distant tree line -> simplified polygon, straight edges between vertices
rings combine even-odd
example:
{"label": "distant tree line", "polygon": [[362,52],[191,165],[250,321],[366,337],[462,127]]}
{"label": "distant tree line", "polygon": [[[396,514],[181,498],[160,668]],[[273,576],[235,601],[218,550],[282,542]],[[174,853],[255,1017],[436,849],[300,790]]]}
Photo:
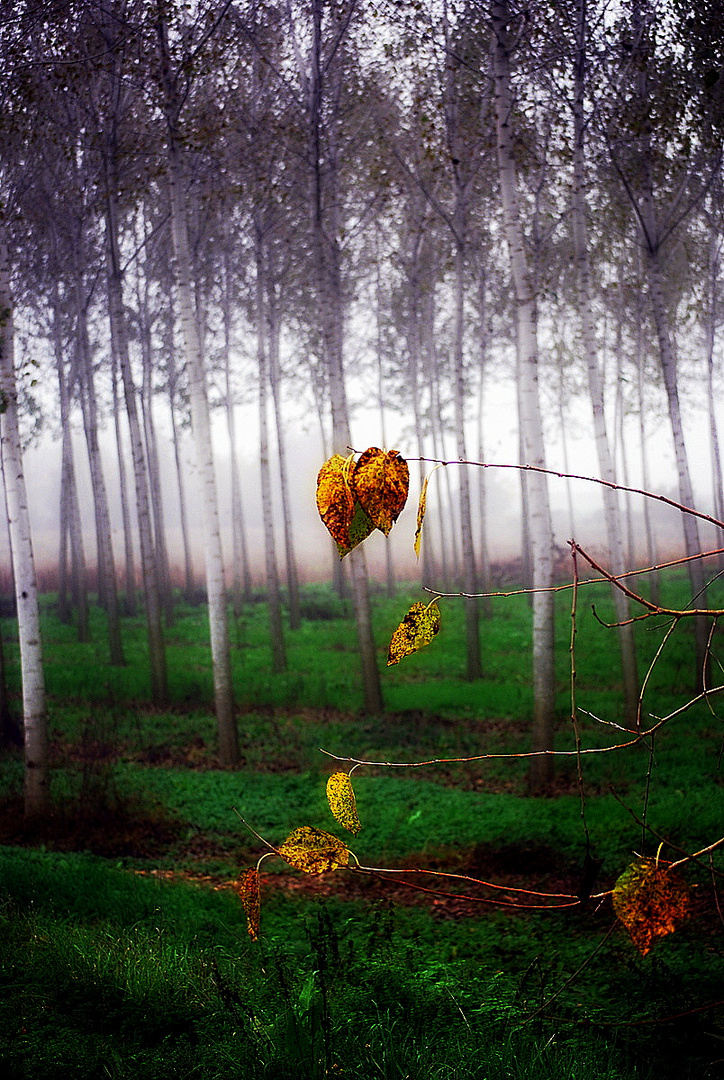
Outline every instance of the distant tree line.
{"label": "distant tree line", "polygon": [[[680,502],[693,506],[692,478],[681,420],[681,394],[701,392],[709,428],[715,516],[724,515],[721,460],[714,408],[721,286],[724,29],[717,0],[628,0],[614,8],[598,0],[554,0],[517,7],[505,0],[197,0],[7,0],[0,16],[0,252],[2,443],[20,620],[31,590],[23,576],[32,557],[22,476],[18,415],[32,398],[32,378],[53,379],[62,456],[59,544],[59,608],[83,639],[88,632],[88,562],[97,567],[97,599],[107,613],[110,663],[124,663],[120,612],[136,610],[140,588],[148,630],[152,699],[160,707],[169,699],[163,633],[174,611],[157,443],[160,410],[170,417],[187,589],[194,588],[182,432],[190,424],[203,502],[205,566],[221,762],[238,761],[219,502],[230,507],[233,542],[228,586],[238,607],[251,592],[236,412],[241,401],[258,400],[265,560],[273,671],[286,667],[283,584],[291,627],[300,625],[299,593],[284,425],[284,395],[307,399],[318,419],[325,457],[351,446],[348,386],[352,375],[373,387],[383,431],[393,412],[409,421],[408,456],[485,459],[484,402],[493,380],[515,378],[520,460],[544,468],[548,434],[566,439],[566,405],[587,395],[601,478],[625,483],[633,471],[648,483],[651,410],[661,391],[672,433]],[[457,583],[467,595],[485,590],[489,577],[485,479],[462,469],[453,490],[447,469],[439,472],[442,509],[422,548],[422,582]],[[544,472],[521,474],[526,584],[533,585],[533,664],[538,738],[549,744],[553,719],[553,545],[548,485]],[[348,559],[367,710],[383,706],[370,618],[366,565],[360,549]],[[630,508],[609,487],[604,493],[608,566],[617,573],[632,561]],[[72,426],[81,423],[93,496],[95,552],[85,551]],[[229,493],[218,491],[210,432],[212,409],[226,417],[232,466]],[[479,599],[467,598],[467,676],[482,674]],[[631,628],[620,628],[626,709],[637,706],[638,680]],[[119,474],[124,550],[112,544],[108,474]],[[118,445],[114,466],[100,455],[99,430],[110,420]],[[13,346],[13,322],[29,329],[36,369]],[[700,551],[696,519],[683,517],[687,553]],[[624,415],[638,417],[638,444],[620,438]],[[656,535],[644,504],[648,559],[656,563]],[[691,561],[692,592],[704,596],[703,570]],[[272,484],[280,483],[283,521],[272,514]],[[330,547],[330,568],[340,589],[343,570]],[[617,619],[627,619],[626,597],[616,590]],[[707,651],[704,625],[698,636],[699,657]]]}

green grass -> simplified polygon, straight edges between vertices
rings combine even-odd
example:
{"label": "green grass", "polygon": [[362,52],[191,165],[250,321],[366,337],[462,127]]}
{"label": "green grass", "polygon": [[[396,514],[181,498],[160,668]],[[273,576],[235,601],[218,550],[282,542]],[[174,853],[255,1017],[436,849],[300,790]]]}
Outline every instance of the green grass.
{"label": "green grass", "polygon": [[[387,711],[376,717],[363,713],[349,606],[322,586],[306,590],[303,627],[287,637],[289,672],[271,674],[266,607],[250,604],[233,629],[233,656],[243,763],[237,772],[217,768],[206,616],[202,608],[181,607],[167,635],[172,705],[165,712],[149,708],[143,619],[124,619],[125,668],[108,666],[102,612],[93,610],[93,643],[80,646],[46,599],[43,620],[57,812],[48,829],[25,837],[36,848],[0,847],[0,1057],[12,1077],[291,1077],[576,1078],[715,1077],[722,1011],[691,1011],[724,997],[724,957],[706,868],[686,870],[696,890],[695,916],[641,959],[619,927],[569,985],[568,980],[601,943],[613,919],[610,906],[546,914],[408,903],[401,893],[389,904],[363,882],[350,894],[344,871],[325,879],[333,886],[323,903],[283,884],[300,876],[275,859],[263,863],[262,942],[249,942],[239,901],[232,892],[148,877],[153,869],[231,877],[256,862],[262,846],[240,823],[233,806],[273,844],[301,823],[340,833],[324,798],[325,777],[336,765],[318,750],[378,761],[413,761],[527,751],[532,703],[528,663],[530,610],[524,597],[499,598],[483,628],[484,679],[464,680],[461,604],[443,600],[443,629],[431,645],[393,668],[383,668],[387,640],[417,592],[373,603]],[[440,763],[419,769],[360,768],[353,777],[363,830],[349,845],[365,865],[441,868],[548,889],[574,888],[586,852],[575,759],[559,760],[553,796],[537,800],[526,795],[524,759]],[[594,854],[603,859],[601,884],[609,887],[637,851],[655,854],[659,841],[639,826],[650,771],[649,822],[661,835],[691,851],[719,837],[724,816],[721,721],[704,706],[694,706],[657,735],[652,758],[644,747],[583,758],[587,824]],[[583,747],[611,746],[621,717],[615,637],[589,614],[592,599],[601,618],[611,617],[607,592],[597,585],[579,596],[575,660]],[[691,634],[679,626],[653,672],[644,710],[662,716],[689,699],[693,682]],[[568,687],[571,595],[558,596],[558,749],[573,747]],[[7,800],[21,792],[22,765],[17,752],[0,757],[0,792]],[[652,659],[666,627],[636,629],[642,671]],[[19,674],[12,622],[3,623],[11,689],[17,696]],[[687,604],[686,580],[674,574],[665,580],[667,602]]]}
{"label": "green grass", "polygon": [[[465,933],[435,926],[429,914],[330,903],[324,907],[271,902],[267,940],[255,945],[246,938],[238,902],[229,893],[210,893],[193,886],[133,878],[90,858],[8,851],[0,853],[1,910],[0,975],[4,991],[0,1008],[0,1047],[7,1076],[74,1077],[98,1076],[304,1077],[308,1076],[546,1078],[630,1078],[650,1075],[645,1061],[633,1065],[626,1048],[574,1023],[520,1025],[548,990],[539,974],[531,980],[524,967],[539,944],[534,935],[518,936],[514,950],[499,925],[477,930],[496,951],[495,962],[518,953],[509,973],[481,969],[464,955]],[[441,937],[444,960],[434,942]]]}

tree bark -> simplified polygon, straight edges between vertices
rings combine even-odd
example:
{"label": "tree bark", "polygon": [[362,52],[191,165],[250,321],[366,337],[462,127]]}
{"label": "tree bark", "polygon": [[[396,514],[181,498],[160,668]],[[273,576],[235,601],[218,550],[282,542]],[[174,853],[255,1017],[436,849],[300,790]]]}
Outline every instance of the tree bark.
{"label": "tree bark", "polygon": [[[597,347],[592,304],[591,270],[588,254],[588,241],[585,196],[585,134],[584,99],[587,29],[586,0],[579,0],[578,12],[576,61],[574,71],[574,130],[572,208],[573,254],[576,273],[577,306],[583,350],[586,360],[593,425],[600,477],[610,484],[615,483],[615,471],[606,426],[603,382]],[[618,629],[622,674],[624,714],[626,722],[633,723],[638,714],[639,684],[633,624],[629,623],[630,607],[628,598],[615,586],[612,591]],[[605,486],[601,488],[604,505],[604,515],[611,569],[614,575],[622,574],[626,568],[625,564],[622,522],[617,490]]]}
{"label": "tree bark", "polygon": [[0,231],[0,439],[15,584],[21,669],[25,755],[24,808],[26,818],[31,819],[46,815],[50,809],[48,734],[38,595],[18,418],[18,399],[16,383],[14,349],[13,302],[11,291],[8,248],[4,234]]}
{"label": "tree bark", "polygon": [[[505,229],[516,302],[519,382],[518,389],[522,434],[527,464],[544,468],[545,460],[538,382],[538,352],[536,300],[527,261],[518,195],[512,124],[512,96],[510,86],[509,10],[507,0],[494,0],[492,7],[492,46],[498,168]],[[530,760],[529,784],[532,793],[541,793],[549,789],[553,774],[553,746],[555,726],[554,594],[549,591],[552,584],[553,533],[546,475],[532,471],[527,477],[533,569],[533,675],[534,711],[531,750],[537,755]]]}
{"label": "tree bark", "polygon": [[165,23],[159,12],[157,27],[167,138],[168,189],[170,206],[177,305],[185,349],[193,433],[198,473],[202,484],[207,592],[215,702],[220,763],[231,768],[238,764],[240,755],[233,694],[229,633],[219,512],[204,361],[201,350],[191,282],[191,261],[186,200],[184,195],[182,162],[180,157],[178,124],[181,105],[171,69]]}
{"label": "tree bark", "polygon": [[276,554],[272,501],[271,470],[269,456],[268,389],[268,341],[269,325],[266,295],[263,240],[258,223],[255,227],[257,348],[259,388],[260,457],[262,507],[268,610],[273,673],[285,671],[287,666],[278,568]]}

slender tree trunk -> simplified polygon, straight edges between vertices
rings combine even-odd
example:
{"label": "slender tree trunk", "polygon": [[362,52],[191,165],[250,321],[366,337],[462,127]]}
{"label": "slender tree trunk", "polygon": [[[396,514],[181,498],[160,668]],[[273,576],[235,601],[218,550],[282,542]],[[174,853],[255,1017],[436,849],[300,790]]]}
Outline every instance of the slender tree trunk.
{"label": "slender tree trunk", "polygon": [[[465,600],[466,652],[466,677],[470,680],[482,677],[482,671],[480,654],[479,611],[477,597],[472,596],[477,590],[477,578],[473,545],[469,466],[462,466],[459,470],[460,533],[462,553],[463,591],[469,595]],[[454,370],[454,400],[457,455],[462,460],[466,460],[464,364],[463,346],[464,324],[464,276],[465,252],[462,238],[465,228],[464,221],[458,220],[458,234],[455,257],[456,278],[455,293]],[[462,213],[458,212],[458,219],[463,217]]]}
{"label": "slender tree trunk", "polygon": [[150,498],[154,528],[153,532],[159,585],[160,600],[167,626],[172,623],[174,618],[173,595],[166,538],[165,516],[161,485],[161,474],[155,425],[153,415],[153,392],[152,381],[153,359],[147,300],[139,284],[138,294],[143,377],[142,382],[141,406]]}
{"label": "slender tree trunk", "polygon": [[[61,538],[69,540],[71,571],[71,588],[73,604],[76,612],[78,642],[90,641],[87,571],[76,480],[74,454],[70,421],[70,395],[59,322],[59,298],[54,294],[53,317],[53,338],[56,369],[58,376],[62,445],[61,526]],[[59,612],[61,619],[67,612],[67,598],[64,587],[59,586]],[[61,557],[59,570],[63,572],[67,563],[67,550]],[[64,621],[70,621],[68,616]]]}
{"label": "slender tree trunk", "polygon": [[169,297],[169,331],[167,355],[168,392],[170,419],[171,424],[179,510],[179,518],[184,556],[185,594],[189,600],[193,595],[195,587],[193,565],[190,545],[182,453],[177,415],[178,377],[175,363],[174,316],[172,299]]}
{"label": "slender tree trunk", "polygon": [[[535,297],[527,261],[517,188],[517,178],[511,125],[513,104],[510,85],[509,12],[507,0],[494,0],[492,7],[492,44],[498,168],[505,229],[516,301],[518,350],[520,383],[518,387],[526,463],[545,468],[545,460],[538,383],[538,347]],[[553,534],[547,482],[544,474],[531,472],[527,477],[530,508],[530,528],[533,563],[533,584],[536,591],[533,598],[533,674],[534,710],[532,749],[537,755],[530,760],[529,784],[532,792],[542,792],[549,788],[553,774],[553,745],[555,726],[554,612],[554,596],[551,591]]]}
{"label": "slender tree trunk", "polygon": [[[323,157],[321,140],[323,120],[323,70],[321,31],[323,0],[312,0],[313,35],[309,84],[309,153],[311,169],[312,230],[320,311],[332,417],[332,451],[348,456],[351,440],[344,374],[343,349],[343,319],[344,311],[338,238],[337,153],[334,137],[334,116],[327,121],[327,143]],[[346,557],[350,572],[362,672],[364,707],[369,713],[382,712],[383,701],[373,635],[365,554],[361,544]],[[329,98],[334,100],[335,94],[330,90]]]}
{"label": "slender tree trunk", "polygon": [[[720,445],[715,405],[716,401],[715,392],[714,367],[715,339],[718,309],[718,294],[721,240],[712,229],[709,259],[709,286],[708,311],[706,315],[706,395],[708,414],[714,516],[720,521],[724,521],[724,486]],[[718,547],[724,542],[724,538],[720,532],[717,543]],[[724,558],[720,557],[719,564],[724,566]]]}
{"label": "slender tree trunk", "polygon": [[268,390],[268,372],[267,349],[269,324],[266,297],[263,244],[260,227],[255,225],[256,281],[257,355],[259,380],[260,465],[268,609],[270,624],[270,639],[272,658],[272,669],[274,673],[285,671],[287,666],[279,578],[275,544],[272,499],[271,471],[269,457]]}
{"label": "slender tree trunk", "polygon": [[192,423],[198,473],[202,484],[205,539],[206,578],[220,763],[225,766],[237,766],[240,757],[233,694],[229,633],[219,512],[204,361],[201,351],[191,283],[191,258],[189,244],[187,210],[184,196],[182,163],[180,157],[178,124],[179,106],[170,69],[165,25],[159,20],[159,51],[166,102],[168,179],[177,304],[185,347]]}
{"label": "slender tree trunk", "polygon": [[119,250],[118,225],[118,211],[115,194],[119,187],[115,171],[115,148],[111,145],[106,152],[106,249],[109,311],[112,348],[120,369],[129,428],[135,487],[137,517],[149,652],[151,698],[155,707],[164,707],[168,701],[168,686],[166,656],[158,578],[158,568],[155,557],[145,456],[137,405],[137,393],[131,369],[123,291],[123,278]]}
{"label": "slender tree trunk", "polygon": [[276,299],[271,291],[269,297],[269,364],[268,371],[273,403],[278,454],[280,489],[282,509],[289,610],[289,623],[292,630],[299,629],[301,622],[298,565],[295,552],[286,450],[286,444],[282,414],[281,389],[281,373],[279,355],[280,324]]}
{"label": "slender tree trunk", "polygon": [[50,808],[48,733],[38,596],[18,419],[18,403],[15,372],[13,310],[8,249],[4,235],[0,232],[0,441],[15,581],[22,685],[25,763],[24,806],[26,819],[37,818],[47,814]]}
{"label": "slender tree trunk", "polygon": [[234,611],[237,617],[240,615],[243,602],[250,600],[252,589],[243,508],[237,441],[236,420],[231,368],[231,326],[232,322],[231,305],[230,276],[227,253],[224,255],[224,284],[223,307],[225,401],[226,417],[230,451],[230,483],[233,560],[233,585]]}
{"label": "slender tree trunk", "polygon": [[121,633],[118,597],[108,498],[98,438],[98,413],[95,389],[95,382],[88,338],[86,309],[81,297],[81,274],[76,270],[76,354],[77,376],[93,497],[96,532],[98,599],[106,611],[109,645],[109,658],[112,665],[122,666],[125,662]]}
{"label": "slender tree trunk", "polygon": [[111,383],[112,403],[118,472],[120,502],[124,541],[124,563],[125,569],[124,608],[126,615],[133,617],[137,612],[137,597],[134,543],[134,533],[129,495],[123,434],[122,429],[122,412],[118,389],[118,367],[117,358],[113,355],[111,365]]}
{"label": "slender tree trunk", "polygon": [[[585,145],[584,90],[587,61],[586,56],[587,27],[586,0],[579,0],[577,34],[577,60],[575,66],[573,183],[572,194],[572,220],[578,315],[584,354],[586,358],[593,424],[600,477],[610,483],[615,483],[613,459],[606,428],[604,390],[597,348],[592,303],[591,271],[588,255],[588,242],[585,197]],[[629,622],[630,606],[628,599],[619,589],[613,588],[613,598],[617,621],[621,624],[618,629],[622,671],[624,715],[628,723],[635,721],[638,709],[639,685],[633,625]],[[622,522],[617,490],[602,486],[605,524],[611,569],[614,575],[623,573],[625,568]]]}

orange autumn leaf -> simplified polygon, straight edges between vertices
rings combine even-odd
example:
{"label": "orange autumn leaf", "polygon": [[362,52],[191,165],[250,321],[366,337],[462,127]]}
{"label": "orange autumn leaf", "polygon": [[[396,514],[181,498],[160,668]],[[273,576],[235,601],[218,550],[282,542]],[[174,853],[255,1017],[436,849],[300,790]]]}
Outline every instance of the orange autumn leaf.
{"label": "orange autumn leaf", "polygon": [[332,774],[328,779],[326,789],[327,796],[331,812],[338,822],[346,829],[356,835],[361,830],[361,824],[357,813],[355,796],[350,777],[347,773],[340,771]]}
{"label": "orange autumn leaf", "polygon": [[354,467],[352,461],[335,453],[320,469],[317,479],[316,501],[320,517],[336,544],[341,558],[347,554],[371,533],[375,526],[355,498],[350,483],[350,477]]}
{"label": "orange autumn leaf", "polygon": [[254,941],[258,939],[260,931],[260,895],[259,874],[256,868],[246,869],[244,874],[236,884],[236,889],[241,900],[247,919],[247,928],[250,938]]}
{"label": "orange autumn leaf", "polygon": [[278,850],[278,854],[294,868],[310,874],[319,874],[348,866],[350,853],[343,842],[331,834],[310,826],[303,826],[293,830]]}
{"label": "orange autumn leaf", "polygon": [[633,943],[642,955],[648,953],[656,939],[673,932],[689,912],[689,890],[685,881],[678,873],[659,864],[654,859],[643,859],[630,865],[616,881],[613,891],[613,905],[617,916],[628,932]]}
{"label": "orange autumn leaf", "polygon": [[376,528],[387,536],[406,503],[409,487],[409,469],[407,463],[396,450],[384,451],[376,447],[371,447],[362,453],[352,473],[351,484],[356,498]]}
{"label": "orange autumn leaf", "polygon": [[440,610],[435,602],[425,605],[421,602],[415,602],[410,608],[392,635],[389,648],[387,666],[397,664],[404,657],[420,649],[431,642],[440,629],[441,623]]}

